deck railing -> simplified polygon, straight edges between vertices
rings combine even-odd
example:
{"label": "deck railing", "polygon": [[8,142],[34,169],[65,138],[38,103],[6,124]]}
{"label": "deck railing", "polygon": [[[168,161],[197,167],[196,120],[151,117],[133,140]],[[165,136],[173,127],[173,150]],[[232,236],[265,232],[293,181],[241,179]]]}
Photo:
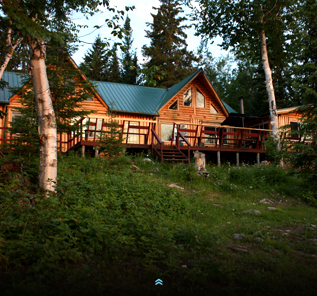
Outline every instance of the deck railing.
{"label": "deck railing", "polygon": [[[172,124],[173,128],[170,136],[167,135],[169,140],[165,140],[161,138],[156,125],[156,121],[150,120],[128,120],[118,118],[119,121],[117,127],[121,133],[123,144],[130,146],[136,145],[153,147],[153,145],[160,145],[156,148],[162,149],[162,145],[174,145],[183,150],[189,150],[195,147],[212,147],[223,150],[241,149],[250,151],[264,152],[266,148],[265,143],[271,133],[271,130],[248,128],[241,128],[229,126],[223,126],[211,124],[202,124],[176,123]],[[86,124],[82,121],[78,123],[77,128],[73,131],[67,134],[58,134],[58,146],[61,152],[65,152],[78,144],[82,144],[83,141],[90,142],[92,146],[97,146],[100,138],[106,130],[112,127],[105,119],[98,119],[90,118]],[[6,143],[11,143],[16,136],[10,133],[10,128],[6,128],[0,127],[0,146],[2,150]],[[137,140],[131,143],[130,136]],[[102,120],[101,124],[97,124],[97,120]],[[280,136],[285,136],[282,132]],[[154,144],[155,140],[157,144]]]}

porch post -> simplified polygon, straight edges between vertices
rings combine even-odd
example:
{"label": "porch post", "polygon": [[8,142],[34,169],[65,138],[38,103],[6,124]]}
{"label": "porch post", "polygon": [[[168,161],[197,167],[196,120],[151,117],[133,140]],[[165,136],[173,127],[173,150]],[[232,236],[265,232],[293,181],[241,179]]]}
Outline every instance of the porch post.
{"label": "porch post", "polygon": [[[99,150],[95,148],[95,158],[98,158],[99,156]],[[95,147],[96,147],[96,146],[95,145]]]}
{"label": "porch post", "polygon": [[85,157],[85,145],[83,145],[82,148],[82,157]]}
{"label": "porch post", "polygon": [[257,153],[257,164],[259,167],[260,163],[260,153]]}
{"label": "porch post", "polygon": [[239,168],[239,152],[237,152],[236,155],[236,164]]}
{"label": "porch post", "polygon": [[221,164],[220,155],[220,151],[217,151],[217,165],[220,166]]}

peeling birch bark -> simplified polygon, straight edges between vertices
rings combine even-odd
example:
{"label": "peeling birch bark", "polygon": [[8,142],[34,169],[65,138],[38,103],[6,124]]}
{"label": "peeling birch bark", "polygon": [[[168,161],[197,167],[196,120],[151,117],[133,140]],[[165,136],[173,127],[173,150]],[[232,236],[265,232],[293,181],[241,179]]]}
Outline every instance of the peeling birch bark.
{"label": "peeling birch bark", "polygon": [[261,30],[260,36],[261,46],[262,59],[263,67],[265,73],[265,77],[266,81],[265,81],[267,93],[268,93],[269,106],[270,114],[270,119],[272,131],[272,135],[275,140],[276,140],[278,144],[277,148],[280,150],[280,142],[278,124],[278,119],[277,112],[275,95],[272,76],[272,72],[270,68],[269,63],[267,48],[265,32],[264,30]]}
{"label": "peeling birch bark", "polygon": [[46,54],[46,48],[44,42],[42,41],[29,40],[31,72],[33,83],[39,125],[40,147],[40,156],[39,179],[39,186],[48,192],[51,191],[55,192],[55,188],[53,187],[56,183],[57,171],[57,130],[55,114],[53,107],[46,70],[45,60]]}

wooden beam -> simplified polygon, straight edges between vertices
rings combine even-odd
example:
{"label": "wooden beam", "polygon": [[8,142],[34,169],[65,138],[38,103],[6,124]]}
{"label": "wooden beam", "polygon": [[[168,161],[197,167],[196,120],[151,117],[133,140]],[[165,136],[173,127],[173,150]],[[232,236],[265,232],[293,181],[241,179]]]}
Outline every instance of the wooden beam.
{"label": "wooden beam", "polygon": [[217,165],[220,166],[221,165],[220,152],[221,151],[217,151]]}
{"label": "wooden beam", "polygon": [[85,145],[83,145],[82,148],[82,157],[85,157]]}
{"label": "wooden beam", "polygon": [[238,168],[239,166],[239,152],[237,152],[236,155],[236,164]]}

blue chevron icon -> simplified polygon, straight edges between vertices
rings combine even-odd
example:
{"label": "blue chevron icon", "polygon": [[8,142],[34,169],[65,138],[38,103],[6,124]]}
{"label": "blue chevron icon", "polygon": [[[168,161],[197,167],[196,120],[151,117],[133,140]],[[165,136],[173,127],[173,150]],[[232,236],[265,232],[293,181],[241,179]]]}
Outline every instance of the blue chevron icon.
{"label": "blue chevron icon", "polygon": [[163,285],[163,281],[161,279],[157,279],[155,282],[155,285]]}

